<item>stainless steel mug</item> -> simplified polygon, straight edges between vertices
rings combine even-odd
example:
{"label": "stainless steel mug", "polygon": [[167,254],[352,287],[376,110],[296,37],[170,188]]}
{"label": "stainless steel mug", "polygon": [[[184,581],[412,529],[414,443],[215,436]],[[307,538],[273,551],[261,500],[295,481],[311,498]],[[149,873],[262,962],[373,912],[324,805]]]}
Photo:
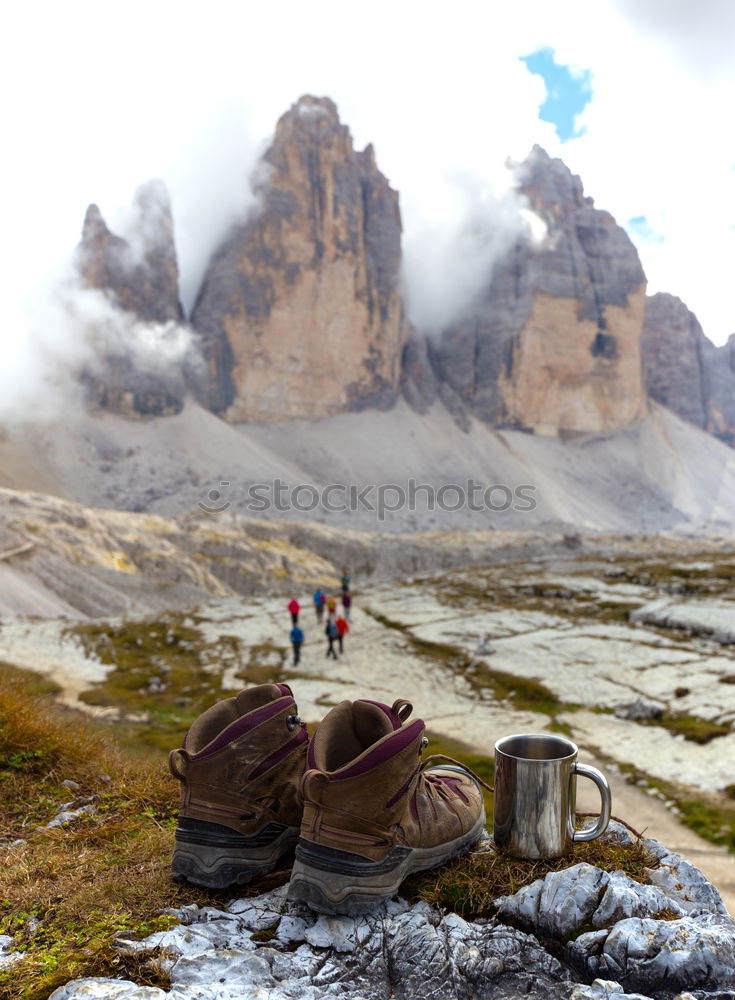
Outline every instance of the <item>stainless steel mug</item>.
{"label": "stainless steel mug", "polygon": [[[570,851],[573,842],[588,841],[600,836],[607,829],[611,808],[611,792],[605,776],[598,769],[577,762],[578,747],[572,742],[560,735],[510,735],[495,743],[495,776],[493,832],[496,846],[515,857],[533,859],[548,859],[562,856]],[[600,816],[595,824],[579,831],[575,830],[576,775],[588,777],[597,785],[601,798]]]}

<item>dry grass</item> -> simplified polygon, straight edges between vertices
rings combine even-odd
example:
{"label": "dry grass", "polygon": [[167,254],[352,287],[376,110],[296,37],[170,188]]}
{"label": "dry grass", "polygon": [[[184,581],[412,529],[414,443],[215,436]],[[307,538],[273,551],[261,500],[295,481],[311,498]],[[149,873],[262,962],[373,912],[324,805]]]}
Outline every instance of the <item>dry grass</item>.
{"label": "dry grass", "polygon": [[[28,693],[26,680],[19,672],[0,667],[0,872],[0,933],[12,934],[15,947],[25,952],[23,960],[0,974],[0,1000],[40,1000],[69,979],[85,976],[127,976],[141,983],[165,985],[166,980],[152,959],[123,956],[112,946],[117,935],[142,936],[170,925],[172,918],[159,915],[164,908],[194,903],[205,905],[231,896],[174,884],[168,874],[178,802],[178,789],[163,762],[134,757],[119,750],[106,735],[80,715],[60,711],[47,697]],[[52,819],[60,803],[91,801],[96,811],[74,820],[69,826],[44,831],[38,828]],[[252,890],[257,893],[288,878],[285,870]],[[67,778],[81,786],[71,791],[61,783]]]}

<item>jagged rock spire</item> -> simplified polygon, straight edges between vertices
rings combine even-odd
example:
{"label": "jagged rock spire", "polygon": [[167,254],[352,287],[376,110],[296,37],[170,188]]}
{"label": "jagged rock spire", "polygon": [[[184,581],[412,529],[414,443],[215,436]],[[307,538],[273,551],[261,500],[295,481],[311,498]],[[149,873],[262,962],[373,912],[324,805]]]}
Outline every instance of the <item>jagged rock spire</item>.
{"label": "jagged rock spire", "polygon": [[208,405],[232,419],[275,420],[299,416],[316,417],[348,409],[391,405],[395,398],[404,333],[399,285],[401,224],[397,195],[377,168],[372,147],[358,153],[330,98],[304,96],[278,121],[272,145],[264,157],[266,179],[260,184],[258,209],[246,223],[234,227],[209,264],[191,319],[202,337],[209,362]]}

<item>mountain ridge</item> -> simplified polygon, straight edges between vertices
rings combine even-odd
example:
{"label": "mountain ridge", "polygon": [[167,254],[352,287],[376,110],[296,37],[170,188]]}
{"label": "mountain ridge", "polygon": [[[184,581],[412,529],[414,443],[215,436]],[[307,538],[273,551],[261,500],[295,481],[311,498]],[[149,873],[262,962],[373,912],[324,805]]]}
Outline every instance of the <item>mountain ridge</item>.
{"label": "mountain ridge", "polygon": [[[662,315],[657,297],[645,297],[645,276],[636,251],[624,230],[585,193],[580,178],[538,146],[516,168],[520,194],[547,230],[541,243],[523,230],[488,275],[483,288],[456,319],[432,335],[410,326],[401,289],[401,224],[399,198],[377,166],[373,147],[357,152],[332,100],[304,95],[281,118],[259,168],[258,208],[232,229],[212,255],[190,317],[205,360],[184,385],[151,383],[151,376],[134,363],[108,365],[109,392],[97,378],[96,404],[119,412],[168,413],[179,411],[188,392],[229,422],[315,418],[367,408],[390,409],[400,394],[421,414],[438,398],[466,429],[470,412],[492,426],[515,427],[546,435],[607,432],[643,420],[648,395],[667,406],[676,397],[679,415],[691,419],[680,387],[697,394],[696,380],[683,376],[675,345],[679,322],[671,308]],[[108,266],[121,245],[91,206],[78,255],[84,286],[106,291],[116,305],[141,319],[171,313],[170,299],[178,305],[177,272],[171,219],[165,192],[153,183],[136,196],[143,247],[151,245],[151,217],[161,219],[158,243],[166,263],[164,270],[144,255],[132,271]],[[735,435],[735,344],[715,354],[699,327],[699,354],[713,354],[706,379],[715,386],[707,414],[693,422],[731,445]]]}

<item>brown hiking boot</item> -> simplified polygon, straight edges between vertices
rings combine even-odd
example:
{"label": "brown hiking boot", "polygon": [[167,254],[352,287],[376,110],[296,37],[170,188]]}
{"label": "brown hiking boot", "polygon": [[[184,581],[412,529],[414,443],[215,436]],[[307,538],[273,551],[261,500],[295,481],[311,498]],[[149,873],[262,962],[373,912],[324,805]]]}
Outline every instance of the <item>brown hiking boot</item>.
{"label": "brown hiking boot", "polygon": [[181,783],[181,803],[171,869],[172,877],[214,889],[247,882],[273,869],[281,855],[296,844],[302,812],[297,789],[305,767],[308,733],[301,721],[290,688],[285,684],[262,684],[213,705],[191,724],[182,748],[172,751],[168,759],[172,773]]}
{"label": "brown hiking boot", "polygon": [[362,699],[355,702],[343,701],[328,713],[311,742],[308,753],[308,768],[301,782],[304,812],[289,889],[289,898],[302,901],[319,912],[357,914],[392,896],[409,873],[437,866],[466,851],[480,837],[485,825],[485,809],[478,780],[460,765],[425,768],[435,757],[422,761],[424,724],[421,720],[405,723],[413,707],[408,702],[398,701],[391,707]]}

